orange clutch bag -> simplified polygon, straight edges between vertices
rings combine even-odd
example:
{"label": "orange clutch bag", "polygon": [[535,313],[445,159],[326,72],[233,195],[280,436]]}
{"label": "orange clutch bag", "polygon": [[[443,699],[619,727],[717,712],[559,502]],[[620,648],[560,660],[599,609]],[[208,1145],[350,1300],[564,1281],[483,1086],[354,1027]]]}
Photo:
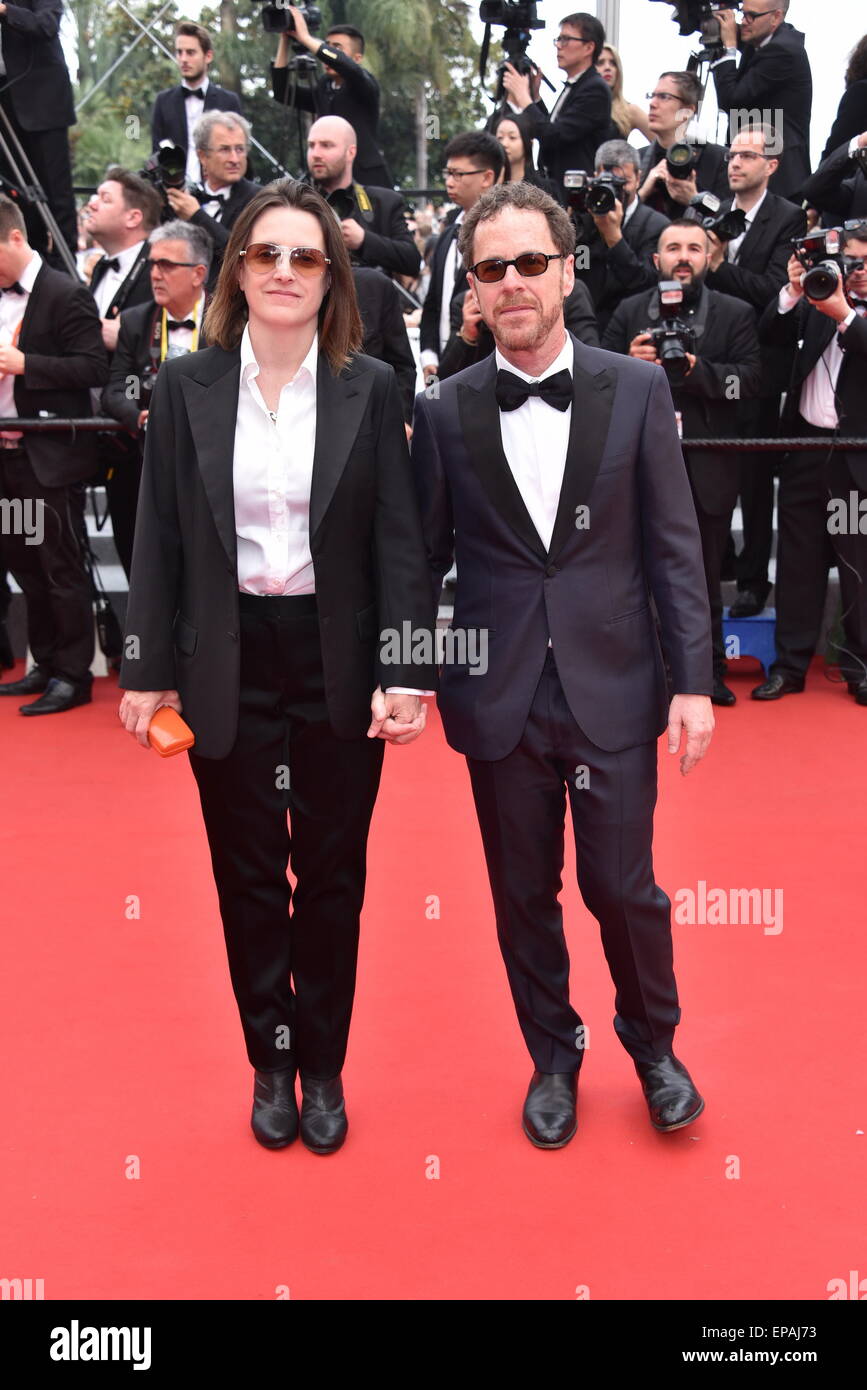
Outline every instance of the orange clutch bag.
{"label": "orange clutch bag", "polygon": [[152,748],[162,757],[169,757],[186,750],[193,746],[195,739],[193,732],[177,712],[169,706],[163,706],[156,711],[148,727],[148,738]]}

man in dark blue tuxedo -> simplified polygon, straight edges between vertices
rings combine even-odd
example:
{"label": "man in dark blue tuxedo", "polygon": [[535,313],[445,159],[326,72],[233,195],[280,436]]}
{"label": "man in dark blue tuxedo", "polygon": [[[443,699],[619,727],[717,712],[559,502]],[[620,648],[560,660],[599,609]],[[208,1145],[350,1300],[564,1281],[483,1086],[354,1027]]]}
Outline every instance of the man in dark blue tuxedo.
{"label": "man in dark blue tuxedo", "polygon": [[575,1134],[577,1078],[585,1043],[584,1024],[569,1002],[568,961],[559,902],[567,793],[572,816],[582,897],[598,922],[616,990],[615,1030],[636,1064],[656,1129],[671,1130],[694,1121],[705,1105],[671,1046],[680,1014],[673,971],[669,900],[654,881],[651,849],[656,786],[656,742],[667,723],[671,753],[685,740],[684,773],[705,754],[713,730],[710,621],[699,533],[666,377],[661,368],[586,346],[565,331],[562,302],[572,288],[575,235],[569,215],[542,191],[523,182],[490,189],[468,213],[460,233],[460,253],[496,346],[494,354],[416,397],[413,460],[434,592],[457,556],[456,591],[451,651],[483,653],[484,661],[444,663],[438,701],[448,742],[467,757],[495,906],[498,934],[518,1019],[535,1067],[523,1112],[524,1133],[540,1148],[562,1147]]}

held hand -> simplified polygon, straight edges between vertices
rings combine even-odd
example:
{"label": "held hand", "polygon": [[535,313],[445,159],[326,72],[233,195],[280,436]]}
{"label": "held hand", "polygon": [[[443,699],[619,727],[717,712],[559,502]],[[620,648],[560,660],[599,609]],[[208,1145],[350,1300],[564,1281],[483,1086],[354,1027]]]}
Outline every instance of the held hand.
{"label": "held hand", "polygon": [[840,279],[833,294],[826,299],[817,301],[812,299],[807,295],[808,302],[817,310],[838,323],[842,322],[851,312],[851,306],[845,297],[844,281]]}
{"label": "held hand", "polygon": [[677,203],[685,207],[689,205],[690,201],[698,193],[695,170],[692,170],[687,179],[679,179],[673,178],[666,168],[664,175],[664,180],[669,196]]}
{"label": "held hand", "polygon": [[709,747],[715,724],[711,701],[708,696],[675,694],[670,705],[668,727],[668,752],[677,754],[681,746],[683,733],[686,735],[686,749],[680,763],[682,775],[686,775],[705,755]]}
{"label": "held hand", "polygon": [[638,196],[641,201],[643,201],[654,192],[658,181],[663,178],[667,170],[666,162],[663,157],[648,173],[644,182],[639,189]]}
{"label": "held hand", "polygon": [[789,259],[787,264],[788,286],[791,292],[799,298],[803,295],[802,281],[805,273],[804,267],[798,258],[793,254]]}
{"label": "held hand", "polygon": [[166,198],[176,215],[183,220],[190,220],[200,209],[200,203],[192,194],[180,189],[167,188],[166,193]]}
{"label": "held hand", "polygon": [[708,236],[711,248],[711,252],[708,269],[712,271],[719,269],[725,257],[726,249],[725,244],[718,239],[713,232],[708,232]]}
{"label": "held hand", "polygon": [[143,429],[146,425],[149,412],[146,408],[139,412],[138,419],[138,425],[139,429]]}
{"label": "held hand", "polygon": [[111,319],[105,318],[101,319],[101,327],[103,343],[108,350],[113,352],[116,348],[119,335],[120,325],[120,316]]}
{"label": "held hand", "polygon": [[530,81],[526,75],[520,74],[511,63],[506,61],[502,81],[503,89],[514,104],[521,110],[529,106],[534,99],[531,92]]}
{"label": "held hand", "polygon": [[471,342],[477,342],[480,322],[482,317],[481,310],[473,290],[469,289],[464,299],[462,309],[462,323],[461,332],[466,339]]}
{"label": "held hand", "polygon": [[629,355],[650,362],[658,362],[656,348],[652,345],[650,334],[646,332],[635,336],[629,346]]}
{"label": "held hand", "polygon": [[[287,8],[294,21],[295,31],[293,37],[306,46],[311,46],[311,37],[309,31],[306,21],[302,13],[297,6],[289,4]],[[311,47],[318,48],[319,42],[318,39]]]}
{"label": "held hand", "polygon": [[867,130],[859,135],[858,140],[858,146],[862,148],[867,146]]}
{"label": "held hand", "polygon": [[622,239],[622,226],[624,211],[623,203],[618,198],[612,211],[602,215],[594,215],[593,220],[599,233],[606,245],[610,248]]}
{"label": "held hand", "polygon": [[119,717],[124,727],[145,750],[150,748],[147,732],[151,720],[157,709],[165,705],[174,709],[179,713],[183,712],[181,701],[177,690],[158,692],[125,691],[119,707]]}
{"label": "held hand", "polygon": [[696,364],[697,358],[694,354],[688,352],[685,354],[689,364],[688,371],[684,374],[688,377],[692,372]]}
{"label": "held hand", "polygon": [[353,218],[348,218],[341,221],[341,226],[344,242],[348,249],[355,251],[359,249],[363,242],[365,235],[365,231],[361,224]]}
{"label": "held hand", "polygon": [[4,374],[19,375],[23,374],[25,362],[24,354],[16,347],[9,345],[0,347],[0,373]]}
{"label": "held hand", "polygon": [[728,9],[717,11],[715,15],[719,23],[721,40],[726,48],[736,48],[738,28],[734,12]]}
{"label": "held hand", "polygon": [[378,737],[390,743],[402,744],[412,742],[425,729],[427,705],[422,704],[418,696],[394,693],[383,693],[379,685],[372,695],[371,704],[372,720],[366,735],[371,738]]}

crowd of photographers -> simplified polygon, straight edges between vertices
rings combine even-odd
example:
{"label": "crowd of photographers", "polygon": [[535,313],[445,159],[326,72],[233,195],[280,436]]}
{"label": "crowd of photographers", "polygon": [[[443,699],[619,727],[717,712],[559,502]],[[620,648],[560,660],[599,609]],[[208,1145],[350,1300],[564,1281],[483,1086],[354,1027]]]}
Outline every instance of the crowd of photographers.
{"label": "crowd of photographers", "polygon": [[[843,636],[834,649],[841,677],[857,703],[867,705],[867,523],[859,529],[867,486],[867,452],[831,449],[833,438],[867,436],[867,325],[860,323],[867,297],[867,36],[851,54],[843,100],[818,169],[809,162],[811,78],[803,37],[787,20],[788,1],[746,0],[738,26],[733,11],[699,0],[672,0],[683,33],[699,31],[704,47],[693,71],[663,70],[643,104],[625,99],[621,63],[595,16],[576,12],[560,21],[554,44],[563,89],[543,100],[540,73],[507,43],[496,110],[484,129],[453,133],[443,151],[444,204],[409,207],[393,183],[378,137],[380,87],[363,63],[364,37],[349,24],[318,35],[314,6],[266,7],[265,24],[279,35],[271,77],[273,98],[313,117],[306,136],[306,177],[331,204],[351,254],[365,333],[363,349],[395,367],[409,434],[418,371],[407,328],[418,328],[421,373],[429,386],[490,354],[493,345],[457,246],[462,219],[489,188],[509,179],[531,181],[570,210],[576,234],[576,283],[565,306],[567,328],[585,343],[662,364],[671,385],[701,534],[713,627],[715,704],[736,702],[727,685],[721,583],[737,579],[733,619],[757,617],[769,601],[775,473],[779,473],[775,662],[751,695],[768,702],[802,689],[810,659],[821,645],[828,569],[840,573]],[[112,167],[80,213],[76,255],[87,289],[54,267],[50,237],[32,211],[0,197],[0,416],[109,414],[126,428],[72,449],[64,437],[0,430],[0,492],[23,508],[47,494],[56,529],[42,546],[5,532],[0,538],[0,667],[13,665],[3,620],[10,596],[2,574],[8,568],[25,594],[33,669],[20,681],[0,683],[0,694],[32,696],[22,713],[56,713],[90,700],[93,648],[92,585],[82,544],[84,484],[105,481],[116,548],[128,575],[150,392],[163,360],[206,345],[202,318],[234,221],[261,184],[251,177],[251,130],[238,96],[210,81],[211,38],[200,25],[184,21],[174,37],[181,83],[157,95],[151,116],[153,155],[144,171]],[[811,449],[782,453],[690,447],[689,441],[780,436],[816,437]],[[55,165],[41,165],[62,235],[70,239],[68,196],[53,137],[43,142]],[[725,146],[702,138],[697,127],[704,78],[714,84],[727,135]],[[730,520],[740,498],[743,546],[735,555]],[[4,58],[14,60],[8,5],[1,19]],[[46,31],[46,57],[57,80],[56,35]],[[494,22],[504,13],[536,6],[483,5]],[[58,0],[30,0],[32,12],[55,13]],[[54,135],[69,123],[58,110]]]}

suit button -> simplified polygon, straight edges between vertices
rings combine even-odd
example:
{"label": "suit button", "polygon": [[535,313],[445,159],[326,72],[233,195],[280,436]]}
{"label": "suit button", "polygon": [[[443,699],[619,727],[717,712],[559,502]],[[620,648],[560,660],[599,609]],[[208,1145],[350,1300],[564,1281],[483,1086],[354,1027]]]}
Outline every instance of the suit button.
{"label": "suit button", "polygon": [[546,569],[546,573],[547,577],[554,577],[558,572],[558,568],[555,564],[550,564]]}

